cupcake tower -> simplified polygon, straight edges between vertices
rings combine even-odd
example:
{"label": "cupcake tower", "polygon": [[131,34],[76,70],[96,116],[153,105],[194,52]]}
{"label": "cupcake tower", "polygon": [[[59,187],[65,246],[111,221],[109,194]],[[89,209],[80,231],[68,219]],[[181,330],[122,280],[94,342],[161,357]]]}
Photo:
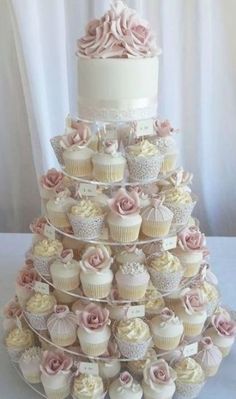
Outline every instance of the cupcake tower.
{"label": "cupcake tower", "polygon": [[171,399],[175,393],[177,398],[196,398],[208,378],[216,374],[223,358],[228,355],[236,337],[236,323],[230,312],[219,306],[219,292],[216,278],[210,269],[205,236],[200,230],[198,223],[191,215],[197,200],[190,187],[193,176],[178,166],[178,153],[174,136],[175,130],[167,120],[161,121],[155,117],[156,91],[159,52],[149,25],[121,1],[114,1],[109,11],[102,18],[89,23],[84,37],[78,41],[79,101],[79,119],[66,118],[66,131],[50,140],[62,170],[51,169],[40,178],[39,183],[44,215],[33,220],[30,226],[33,237],[31,248],[27,251],[25,261],[16,277],[16,295],[4,308],[4,342],[10,358],[27,383],[48,399],[100,399],[106,396],[112,399]]}

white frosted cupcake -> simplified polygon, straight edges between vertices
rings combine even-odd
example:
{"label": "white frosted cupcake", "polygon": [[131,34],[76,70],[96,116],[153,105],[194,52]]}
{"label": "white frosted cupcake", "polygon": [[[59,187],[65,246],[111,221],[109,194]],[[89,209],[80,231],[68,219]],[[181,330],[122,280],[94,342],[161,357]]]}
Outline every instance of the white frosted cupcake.
{"label": "white frosted cupcake", "polygon": [[196,204],[196,198],[191,195],[188,191],[181,187],[177,187],[171,190],[165,191],[165,198],[164,205],[165,205],[173,212],[174,216],[172,222],[173,224],[182,225],[187,224],[189,219]]}
{"label": "white frosted cupcake", "polygon": [[200,341],[199,346],[199,351],[195,357],[193,358],[200,364],[207,378],[215,375],[217,373],[223,357],[221,352],[219,348],[215,345],[213,343],[212,339],[209,337],[205,337]]}
{"label": "white frosted cupcake", "polygon": [[53,283],[56,289],[59,289],[67,291],[71,291],[78,288],[80,282],[79,275],[80,272],[79,267],[79,263],[73,259],[73,250],[64,250],[61,254],[60,258],[59,258],[50,265],[50,271]]}
{"label": "white frosted cupcake", "polygon": [[110,399],[141,399],[143,395],[143,390],[141,386],[138,382],[134,380],[130,373],[126,371],[125,371],[120,374],[120,375],[118,379],[117,379],[110,385],[109,390],[109,395]]}
{"label": "white frosted cupcake", "polygon": [[40,369],[41,355],[41,348],[39,347],[34,346],[30,348],[24,351],[24,352],[21,356],[19,362],[19,367],[26,381],[27,381],[32,384],[37,384],[41,382],[41,373]]}
{"label": "white frosted cupcake", "polygon": [[163,162],[163,157],[160,153],[156,145],[151,143],[145,139],[136,144],[132,145],[127,148],[126,158],[127,158],[130,179],[134,181],[148,181],[157,179]]}
{"label": "white frosted cupcake", "polygon": [[61,242],[58,240],[53,240],[45,239],[35,243],[33,247],[32,252],[33,263],[35,268],[41,275],[46,276],[50,276],[50,266],[57,257],[61,254],[63,250],[63,246]]}
{"label": "white frosted cupcake", "polygon": [[121,367],[121,362],[119,361],[120,353],[118,349],[118,347],[115,341],[114,340],[110,340],[108,346],[108,348],[107,353],[103,354],[102,357],[103,359],[98,363],[99,369],[99,374],[102,379],[109,382],[110,383],[116,378],[117,378],[120,373]]}
{"label": "white frosted cupcake", "polygon": [[73,399],[103,399],[105,396],[105,389],[102,378],[100,376],[96,376],[87,374],[80,374],[79,376],[74,379],[72,391],[72,395]]}
{"label": "white frosted cupcake", "polygon": [[68,213],[68,216],[75,235],[76,236],[82,239],[94,239],[98,237],[102,232],[104,221],[104,213],[101,207],[99,207],[96,203],[89,200],[80,200],[77,204],[71,207]]}
{"label": "white frosted cupcake", "polygon": [[118,144],[117,140],[105,141],[103,147],[103,151],[92,156],[92,160],[93,166],[93,174],[94,178],[98,181],[110,183],[117,182],[123,180],[125,169],[126,164],[126,160],[121,153],[117,151],[118,149]]}
{"label": "white frosted cupcake", "polygon": [[161,293],[157,291],[157,290],[153,285],[151,281],[149,281],[148,287],[145,294],[145,313],[147,317],[151,317],[155,315],[160,313],[163,308],[165,307],[165,303],[164,298],[163,298]]}
{"label": "white frosted cupcake", "polygon": [[9,355],[12,361],[17,362],[18,362],[21,356],[26,349],[28,349],[34,345],[34,335],[32,331],[28,328],[25,328],[15,327],[7,333],[5,340],[5,345],[7,349]]}
{"label": "white frosted cupcake", "polygon": [[110,324],[109,315],[109,311],[101,306],[92,303],[85,307],[83,311],[77,311],[76,314],[78,314],[78,323],[79,327],[77,332],[80,343],[81,348],[84,353],[90,356],[99,356],[107,351],[108,343],[111,335],[111,331],[108,325]]}
{"label": "white frosted cupcake", "polygon": [[159,290],[165,292],[169,292],[173,291],[177,289],[181,281],[183,274],[183,269],[181,264],[177,257],[173,256],[169,251],[165,251],[150,256],[148,260],[148,270],[150,274],[153,285]]}
{"label": "white frosted cupcake", "polygon": [[51,223],[56,227],[60,229],[64,229],[70,227],[70,222],[68,218],[67,213],[69,209],[76,201],[70,197],[71,194],[69,190],[65,190],[57,194],[55,198],[48,201],[46,205],[47,213],[47,215]]}
{"label": "white frosted cupcake", "polygon": [[118,250],[120,251],[115,255],[115,260],[116,264],[121,265],[123,265],[127,263],[138,262],[136,263],[141,263],[145,262],[146,257],[142,249],[137,247],[136,245],[132,245],[128,246],[122,247]]}
{"label": "white frosted cupcake", "polygon": [[113,259],[110,255],[106,247],[102,245],[96,246],[89,246],[85,251],[80,262],[81,274],[80,273],[82,288],[85,295],[91,298],[101,299],[108,296],[112,287],[113,273],[110,269]]}
{"label": "white frosted cupcake", "polygon": [[156,144],[160,152],[164,158],[161,169],[161,173],[165,174],[171,172],[176,168],[178,153],[176,143],[172,136],[176,130],[173,128],[168,120],[162,121],[156,120],[154,123],[154,129],[157,135],[157,139]]}
{"label": "white frosted cupcake", "polygon": [[173,218],[173,212],[163,205],[164,198],[162,199],[153,199],[151,205],[144,209],[141,214],[142,218],[142,225],[141,229],[144,234],[149,237],[160,237],[168,235],[171,225]]}
{"label": "white frosted cupcake", "polygon": [[176,384],[176,392],[177,398],[186,399],[192,399],[196,398],[199,394],[204,385],[205,381],[205,375],[200,365],[192,358],[184,358],[177,363],[174,369],[177,375]]}
{"label": "white frosted cupcake", "polygon": [[165,360],[161,359],[157,360],[147,360],[144,370],[143,376],[143,380],[142,385],[144,393],[144,399],[161,399],[163,398],[168,399],[172,399],[176,389],[175,385],[176,373],[171,367],[169,367]]}
{"label": "white frosted cupcake", "polygon": [[148,324],[139,318],[134,318],[132,319],[122,320],[114,325],[114,335],[120,351],[123,356],[130,359],[139,359],[143,358],[146,354],[150,345],[151,341],[151,337],[150,330]]}
{"label": "white frosted cupcake", "polygon": [[25,311],[26,316],[29,322],[34,329],[39,330],[47,330],[47,320],[52,313],[55,305],[56,305],[56,300],[54,296],[52,295],[41,294],[40,292],[37,292],[27,301]]}
{"label": "white frosted cupcake", "polygon": [[175,315],[173,311],[165,307],[160,314],[151,319],[150,324],[151,331],[153,336],[154,343],[157,348],[165,351],[173,350],[177,348],[181,340],[184,331],[183,322]]}
{"label": "white frosted cupcake", "polygon": [[59,346],[64,347],[68,346],[73,345],[77,338],[76,334],[77,326],[77,320],[75,315],[71,312],[69,310],[68,306],[64,305],[55,305],[53,314],[49,318],[47,321],[47,326],[52,342]]}
{"label": "white frosted cupcake", "polygon": [[206,330],[205,335],[210,336],[214,344],[219,348],[223,356],[223,357],[227,356],[230,352],[236,336],[236,322],[231,319],[230,315],[224,312],[220,312],[213,315],[211,319],[212,326]]}
{"label": "white frosted cupcake", "polygon": [[139,235],[142,219],[139,213],[139,206],[140,206],[138,194],[132,191],[129,195],[124,188],[121,188],[116,194],[114,198],[109,201],[109,206],[111,210],[107,218],[107,222],[109,227],[110,236],[114,241],[126,243],[132,242],[137,240]]}
{"label": "white frosted cupcake", "polygon": [[77,177],[88,177],[92,175],[92,156],[94,155],[94,151],[86,146],[73,145],[67,149],[63,152],[63,157],[65,166],[65,170],[69,175]]}
{"label": "white frosted cupcake", "polygon": [[141,300],[145,295],[150,277],[147,271],[145,265],[141,264],[133,262],[134,263],[128,263],[121,266],[115,275],[115,277],[117,284],[119,295],[122,299],[133,301]]}

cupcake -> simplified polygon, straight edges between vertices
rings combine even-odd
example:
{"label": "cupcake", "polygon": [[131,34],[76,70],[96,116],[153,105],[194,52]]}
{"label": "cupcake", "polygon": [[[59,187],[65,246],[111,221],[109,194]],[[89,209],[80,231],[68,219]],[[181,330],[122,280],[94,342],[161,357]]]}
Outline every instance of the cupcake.
{"label": "cupcake", "polygon": [[177,312],[178,316],[182,319],[184,327],[184,334],[188,337],[195,337],[201,334],[204,326],[204,324],[207,318],[206,306],[204,297],[201,290],[187,288],[181,291],[181,297],[182,305]]}
{"label": "cupcake", "polygon": [[199,344],[199,349],[200,349],[196,356],[193,358],[200,364],[207,378],[215,375],[217,372],[221,363],[223,357],[221,352],[217,346],[213,344],[212,339],[209,337],[203,337]]}
{"label": "cupcake", "polygon": [[187,224],[193,210],[196,204],[196,199],[187,191],[183,188],[179,187],[177,187],[173,189],[168,191],[165,191],[165,198],[164,205],[168,207],[173,213],[174,214],[173,218],[172,223],[178,225],[183,225]]}
{"label": "cupcake", "polygon": [[165,252],[160,252],[150,256],[148,260],[148,270],[150,274],[153,285],[159,290],[164,292],[168,292],[176,290],[179,286],[183,275],[183,269],[181,264],[177,257],[173,255],[168,251],[163,251]]}
{"label": "cupcake", "polygon": [[151,319],[150,326],[153,338],[154,343],[157,348],[164,351],[175,350],[179,345],[184,331],[183,322],[177,317],[173,311],[165,307],[160,314]]}
{"label": "cupcake", "polygon": [[100,376],[96,376],[88,374],[80,374],[79,376],[74,379],[72,391],[72,395],[73,399],[101,399],[105,398],[105,390],[102,378]]}
{"label": "cupcake", "polygon": [[118,291],[117,287],[114,287],[111,291],[109,296],[108,298],[108,302],[106,306],[109,311],[109,316],[111,320],[119,321],[124,319],[127,315],[128,310],[130,306],[130,303],[125,303],[121,298]]}
{"label": "cupcake", "polygon": [[157,137],[156,145],[160,152],[164,158],[161,169],[161,173],[165,174],[173,171],[176,167],[177,162],[178,152],[175,140],[171,137],[176,130],[173,128],[168,120],[163,121],[155,120],[154,123],[154,129],[156,133]]}
{"label": "cupcake", "polygon": [[212,327],[206,330],[205,334],[211,338],[213,342],[220,350],[223,356],[224,357],[228,355],[235,340],[236,334],[236,322],[232,320],[229,314],[225,313],[215,313],[211,319]]}
{"label": "cupcake", "polygon": [[111,210],[107,218],[107,222],[109,227],[110,235],[113,240],[118,242],[127,243],[135,241],[138,239],[140,229],[142,220],[141,216],[139,214],[139,198],[137,193],[133,192],[129,194],[127,192],[124,188],[121,188],[116,194],[114,198],[109,201],[109,206]]}
{"label": "cupcake", "polygon": [[177,375],[176,384],[176,394],[177,398],[193,399],[197,397],[204,385],[205,381],[205,375],[200,365],[192,358],[184,358],[177,363],[174,369]]}
{"label": "cupcake", "polygon": [[82,145],[76,144],[68,148],[63,152],[63,156],[65,167],[65,172],[72,176],[77,177],[88,177],[92,175],[92,157],[94,153],[94,151],[86,146],[87,145]]}
{"label": "cupcake", "polygon": [[163,205],[164,199],[158,199],[156,198],[152,200],[151,205],[145,208],[141,213],[142,219],[142,225],[141,229],[144,234],[149,237],[160,237],[168,235],[171,225],[173,217],[173,212]]}
{"label": "cupcake", "polygon": [[115,255],[115,260],[116,264],[121,265],[123,265],[127,263],[137,262],[138,263],[144,263],[146,258],[146,257],[142,249],[137,247],[136,245],[132,245],[128,246],[122,247],[118,250],[120,251]]}
{"label": "cupcake", "polygon": [[160,313],[161,311],[165,306],[164,298],[162,297],[161,293],[157,291],[157,290],[149,280],[149,282],[148,287],[145,294],[145,310],[147,317],[150,317]]}
{"label": "cupcake", "polygon": [[80,343],[81,348],[83,352],[89,356],[99,356],[106,352],[111,333],[109,325],[110,323],[108,310],[98,305],[92,303],[85,307],[83,311],[76,312],[78,317],[78,323],[79,327],[77,332]]}
{"label": "cupcake", "polygon": [[40,195],[41,199],[47,202],[47,201],[56,197],[56,190],[60,187],[63,182],[64,178],[64,174],[62,172],[58,171],[54,168],[49,170],[46,174],[41,176],[39,182]]}
{"label": "cupcake", "polygon": [[4,331],[8,332],[9,331],[16,327],[17,327],[18,319],[19,319],[21,323],[22,323],[24,319],[23,316],[23,310],[17,298],[18,297],[16,297],[6,304],[3,309],[3,317],[4,315],[3,323],[3,327]]}
{"label": "cupcake", "polygon": [[41,275],[46,276],[50,276],[50,264],[61,254],[63,250],[63,246],[61,242],[58,240],[53,240],[45,239],[43,240],[38,242],[33,246],[32,253],[33,263],[35,268]]}
{"label": "cupcake", "polygon": [[201,264],[203,260],[203,250],[206,244],[205,239],[205,235],[201,233],[198,228],[192,227],[183,229],[178,235],[177,246],[172,252],[176,255],[184,268],[184,277],[189,278],[197,275],[200,269]]}
{"label": "cupcake", "polygon": [[53,350],[43,352],[42,359],[40,367],[41,373],[41,381],[48,399],[64,399],[68,397],[70,393],[70,388],[71,384],[73,359],[71,357],[59,350],[51,351]]}
{"label": "cupcake", "polygon": [[118,349],[118,347],[115,341],[110,341],[108,345],[108,349],[106,353],[102,355],[103,359],[103,360],[98,362],[99,370],[99,374],[102,379],[107,380],[110,382],[119,376],[121,368],[121,363],[118,358],[120,357],[120,353]]}
{"label": "cupcake", "polygon": [[41,348],[39,347],[34,346],[30,348],[25,350],[21,356],[19,362],[19,367],[26,381],[27,381],[31,384],[37,384],[41,382],[41,373],[40,369],[41,357]]}
{"label": "cupcake", "polygon": [[117,284],[119,296],[123,299],[132,301],[136,301],[142,299],[145,295],[150,277],[144,265],[139,263],[132,262],[121,266],[115,275],[115,277]]}
{"label": "cupcake", "polygon": [[92,158],[93,168],[93,175],[96,180],[101,182],[110,183],[118,182],[123,180],[124,176],[125,168],[126,164],[126,160],[120,152],[118,152],[118,144],[117,140],[112,140],[110,141],[106,140],[103,145],[103,151],[99,153],[94,154]]}
{"label": "cupcake", "polygon": [[76,237],[83,239],[95,239],[99,237],[102,232],[104,221],[104,213],[101,207],[99,207],[96,203],[89,200],[80,200],[78,203],[70,208],[68,215],[73,231]]}
{"label": "cupcake", "polygon": [[5,340],[5,344],[8,351],[10,357],[13,361],[18,362],[23,352],[27,349],[28,349],[34,345],[34,335],[32,331],[30,329],[26,328],[25,328],[16,327],[11,330],[10,330],[6,336]]}
{"label": "cupcake", "polygon": [[132,319],[122,320],[118,322],[114,325],[114,335],[120,351],[123,356],[129,359],[139,359],[143,358],[146,354],[150,345],[151,341],[151,336],[149,327],[146,322],[139,318],[134,318]]}
{"label": "cupcake", "polygon": [[79,267],[79,263],[73,259],[73,251],[68,249],[63,251],[58,259],[53,262],[50,266],[50,271],[52,279],[53,285],[54,283],[55,288],[67,291],[71,291],[79,287],[80,280],[79,276],[80,272]]}
{"label": "cupcake", "polygon": [[25,309],[25,314],[27,318],[27,319],[33,328],[37,330],[47,330],[47,320],[52,313],[55,305],[56,305],[56,300],[54,296],[52,295],[40,294],[42,293],[37,292],[27,301]]}
{"label": "cupcake", "polygon": [[136,360],[127,362],[126,366],[131,375],[139,381],[142,380],[143,376],[144,369],[146,365],[146,364],[149,360],[153,361],[157,360],[157,355],[154,349],[150,348],[149,348],[146,354],[145,359]]}
{"label": "cupcake", "polygon": [[64,229],[70,227],[70,222],[68,218],[67,213],[71,206],[76,203],[76,201],[70,197],[71,193],[68,189],[65,190],[57,194],[55,198],[48,201],[46,205],[47,214],[48,218],[52,224],[56,227],[60,229]]}
{"label": "cupcake", "polygon": [[120,375],[118,379],[117,379],[110,385],[109,390],[109,395],[110,399],[141,399],[143,395],[143,390],[141,386],[138,382],[134,380],[130,373],[126,371],[125,371],[120,374]]}
{"label": "cupcake", "polygon": [[109,294],[112,286],[113,274],[110,269],[113,259],[110,255],[106,247],[102,245],[96,246],[89,246],[85,251],[80,262],[81,275],[80,273],[82,287],[84,294],[89,297],[99,299],[107,297]]}
{"label": "cupcake", "polygon": [[39,218],[34,218],[32,222],[29,227],[31,232],[33,233],[33,242],[37,242],[38,241],[46,238],[44,233],[46,225],[47,226],[49,226],[46,218],[44,217],[37,217]]}
{"label": "cupcake", "polygon": [[54,309],[54,313],[51,315],[47,321],[47,326],[52,342],[59,346],[64,347],[68,346],[73,345],[77,338],[76,334],[77,326],[77,321],[76,317],[73,312],[70,312],[68,306],[64,305],[55,305]]}
{"label": "cupcake", "polygon": [[22,268],[18,273],[17,275],[15,289],[16,287],[16,293],[19,303],[22,307],[24,307],[26,303],[33,294],[33,291],[34,285],[36,281],[40,281],[40,278],[37,272],[34,268],[30,269],[26,268]]}
{"label": "cupcake", "polygon": [[144,139],[136,144],[128,146],[126,155],[128,166],[130,179],[134,181],[138,181],[143,182],[157,179],[160,172],[163,160],[163,157],[156,146],[148,141],[149,140]]}
{"label": "cupcake", "polygon": [[168,365],[165,360],[161,359],[159,360],[153,360],[155,361],[149,360],[147,361],[144,369],[142,386],[144,393],[144,399],[161,399],[163,398],[168,399],[172,399],[176,388],[175,386],[176,372],[170,367]]}

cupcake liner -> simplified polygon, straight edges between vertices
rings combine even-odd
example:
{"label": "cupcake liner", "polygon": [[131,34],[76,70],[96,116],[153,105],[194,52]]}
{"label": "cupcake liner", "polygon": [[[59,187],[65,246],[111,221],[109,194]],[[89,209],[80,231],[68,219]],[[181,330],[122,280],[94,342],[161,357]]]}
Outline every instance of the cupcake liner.
{"label": "cupcake liner", "polygon": [[94,284],[82,283],[83,293],[84,291],[85,296],[92,298],[99,299],[105,298],[109,295],[112,285],[112,283],[96,285]]}
{"label": "cupcake liner", "polygon": [[162,237],[168,235],[168,233],[169,233],[172,221],[172,218],[170,221],[162,222],[156,222],[143,220],[142,225],[142,231],[146,236],[151,237]]}
{"label": "cupcake liner", "polygon": [[108,341],[108,340],[98,344],[93,344],[85,342],[82,340],[80,340],[80,345],[82,350],[86,355],[91,356],[99,356],[103,354],[107,351]]}
{"label": "cupcake liner", "polygon": [[168,173],[172,171],[176,168],[177,160],[178,155],[175,153],[169,153],[171,154],[166,154],[164,155],[164,159],[161,168],[161,173],[164,174]]}
{"label": "cupcake liner", "polygon": [[37,384],[41,383],[41,381],[40,374],[31,374],[23,373],[22,371],[24,379],[30,383],[33,384]]}
{"label": "cupcake liner", "polygon": [[116,336],[115,335],[116,342],[123,357],[130,359],[142,359],[146,354],[150,345],[152,338],[151,338],[144,342],[140,343],[134,343],[128,342],[121,340]]}
{"label": "cupcake liner", "polygon": [[77,177],[86,177],[91,175],[92,173],[92,163],[91,158],[87,158],[89,159],[82,160],[80,159],[76,160],[72,160],[66,159],[65,162],[65,171],[70,175]]}
{"label": "cupcake liner", "polygon": [[187,263],[181,262],[181,263],[184,268],[184,277],[188,278],[196,276],[199,272],[201,264],[201,262],[193,263]]}
{"label": "cupcake liner", "polygon": [[136,286],[132,286],[118,285],[118,289],[119,295],[122,299],[126,300],[135,301],[144,298],[147,288],[148,284],[142,284],[144,285]]}
{"label": "cupcake liner", "polygon": [[190,337],[195,337],[201,334],[204,326],[204,322],[202,323],[194,324],[188,323],[184,321],[183,322],[184,328],[184,332],[185,336]]}
{"label": "cupcake liner", "polygon": [[175,382],[176,384],[176,390],[175,395],[176,399],[192,399],[196,398],[199,394],[204,385],[204,381],[203,383],[194,384],[188,383],[183,383],[177,379]]}
{"label": "cupcake liner", "polygon": [[163,156],[161,156],[158,154],[154,155],[150,157],[135,157],[128,154],[126,156],[127,159],[130,178],[132,180],[136,180],[141,182],[144,181],[155,180],[158,176],[159,175],[163,160]]}
{"label": "cupcake liner", "polygon": [[138,239],[140,228],[141,224],[140,224],[133,226],[129,226],[123,227],[116,225],[110,224],[108,221],[109,227],[110,235],[113,240],[118,242],[127,243],[135,241]]}
{"label": "cupcake liner", "polygon": [[60,146],[61,136],[57,136],[52,138],[51,137],[50,142],[56,156],[57,160],[58,160],[59,164],[63,166],[64,164],[63,154],[64,150],[61,146],[61,144]]}
{"label": "cupcake liner", "polygon": [[194,201],[194,202],[182,204],[173,203],[169,203],[165,202],[164,205],[165,205],[173,212],[174,216],[172,222],[174,224],[180,225],[185,224],[187,224],[188,221],[196,204],[196,201]]}
{"label": "cupcake liner", "polygon": [[72,334],[68,334],[64,336],[50,334],[51,338],[51,341],[55,344],[62,347],[66,347],[74,344],[77,338],[75,333]]}
{"label": "cupcake liner", "polygon": [[26,317],[31,326],[36,330],[47,330],[47,321],[49,317],[52,312],[51,312],[46,315],[38,315],[25,311],[24,312]]}
{"label": "cupcake liner", "polygon": [[167,351],[176,349],[179,345],[182,335],[181,333],[179,336],[173,337],[163,337],[155,335],[153,335],[153,340],[156,347],[161,350],[165,350]]}
{"label": "cupcake liner", "polygon": [[96,163],[94,163],[93,175],[96,180],[109,183],[122,181],[124,176],[125,168],[125,164],[113,165],[100,165]]}
{"label": "cupcake liner", "polygon": [[[73,393],[71,395],[72,399],[88,399],[88,395],[84,395],[80,393],[79,396],[78,396]],[[105,392],[100,396],[95,398],[98,399],[104,399],[106,398],[107,392]]]}
{"label": "cupcake liner", "polygon": [[50,210],[51,211],[47,211],[47,215],[51,223],[55,226],[59,228],[66,228],[71,226],[67,215],[66,212],[58,212]]}
{"label": "cupcake liner", "polygon": [[79,216],[74,216],[76,215],[69,214],[69,219],[71,223],[73,231],[76,237],[78,237],[82,239],[95,239],[99,237],[101,235],[104,224],[104,216],[99,216],[87,219],[83,219]]}
{"label": "cupcake liner", "polygon": [[44,256],[40,256],[32,255],[33,260],[33,264],[35,268],[39,273],[40,274],[44,276],[50,276],[50,266],[57,258],[57,256],[52,256],[48,257]]}
{"label": "cupcake liner", "polygon": [[173,291],[178,288],[181,281],[183,275],[183,271],[169,272],[160,272],[151,268],[148,269],[148,270],[151,277],[152,285],[153,283],[154,287],[163,292],[169,292]]}
{"label": "cupcake liner", "polygon": [[66,291],[71,291],[79,287],[79,283],[80,283],[79,279],[79,275],[76,275],[72,277],[60,277],[53,275],[52,274],[52,278],[53,284],[56,289],[60,289]]}
{"label": "cupcake liner", "polygon": [[48,399],[65,399],[69,396],[70,392],[70,385],[69,383],[59,389],[57,389],[53,390],[45,386],[44,385],[44,389]]}

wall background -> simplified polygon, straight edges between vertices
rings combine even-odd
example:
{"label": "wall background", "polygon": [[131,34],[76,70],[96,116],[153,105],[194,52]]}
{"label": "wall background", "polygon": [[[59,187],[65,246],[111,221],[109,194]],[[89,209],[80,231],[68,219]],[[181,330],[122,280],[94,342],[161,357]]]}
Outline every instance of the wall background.
{"label": "wall background", "polygon": [[[195,174],[193,188],[200,198],[197,213],[201,221],[202,228],[208,235],[236,235],[236,191],[234,187],[234,176],[236,169],[236,136],[235,132],[236,120],[235,108],[236,104],[236,27],[235,23],[236,5],[235,0],[171,0],[129,0],[127,4],[138,9],[149,20],[156,31],[163,54],[161,58],[159,98],[159,115],[172,121],[173,125],[181,130],[179,139],[181,151],[181,160],[184,167]],[[57,166],[54,156],[49,144],[49,138],[63,131],[65,116],[69,113],[76,116],[76,75],[75,42],[83,33],[85,23],[90,19],[103,13],[110,3],[106,0],[0,0],[0,132],[1,136],[0,157],[0,231],[17,232],[26,231],[31,219],[40,213],[40,204],[37,183],[37,176],[50,167]]]}

